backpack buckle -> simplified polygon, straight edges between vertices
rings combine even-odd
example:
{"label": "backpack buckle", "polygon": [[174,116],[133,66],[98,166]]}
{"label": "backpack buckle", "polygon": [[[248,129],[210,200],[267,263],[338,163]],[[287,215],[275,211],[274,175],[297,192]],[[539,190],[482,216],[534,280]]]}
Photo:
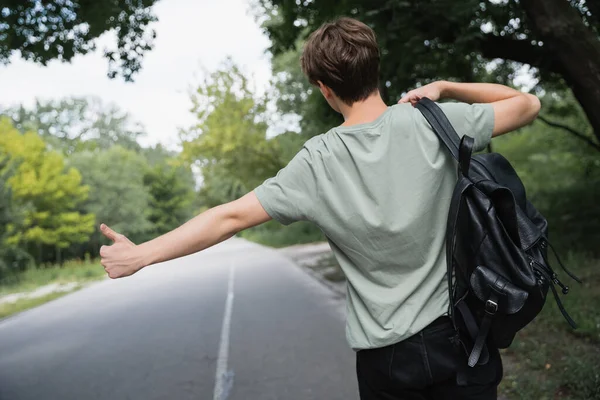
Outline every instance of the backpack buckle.
{"label": "backpack buckle", "polygon": [[493,301],[488,299],[485,304],[485,312],[491,315],[495,315],[498,309],[498,305],[497,303]]}

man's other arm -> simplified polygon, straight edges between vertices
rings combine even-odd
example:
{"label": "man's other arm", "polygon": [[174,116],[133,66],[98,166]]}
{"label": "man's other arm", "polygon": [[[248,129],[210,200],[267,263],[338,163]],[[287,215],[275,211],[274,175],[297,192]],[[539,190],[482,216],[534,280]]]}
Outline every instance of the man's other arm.
{"label": "man's other arm", "polygon": [[434,101],[447,98],[466,103],[490,103],[494,110],[494,126],[492,136],[495,137],[522,127],[532,122],[538,115],[541,105],[539,100],[536,96],[518,91],[503,85],[484,83],[461,83],[442,81],[438,81],[410,91],[400,99],[399,103],[411,102],[414,106],[422,97],[427,97]]}
{"label": "man's other arm", "polygon": [[441,94],[441,98],[448,98],[467,103],[489,103],[493,106],[494,112],[494,128],[492,136],[495,137],[522,127],[532,122],[537,116],[540,110],[541,106],[539,99],[535,96],[530,94],[521,92],[503,85],[483,83],[466,83],[442,82]]}
{"label": "man's other arm", "polygon": [[100,254],[102,259],[102,263],[110,278],[118,278],[130,275],[147,266],[181,257],[198,252],[230,238],[240,231],[266,222],[271,219],[258,200],[254,192],[251,192],[241,198],[232,202],[212,208],[199,215],[177,228],[161,236],[137,246],[131,242],[124,236],[115,232],[105,225],[101,226],[101,232],[115,243],[110,246],[102,246]]}

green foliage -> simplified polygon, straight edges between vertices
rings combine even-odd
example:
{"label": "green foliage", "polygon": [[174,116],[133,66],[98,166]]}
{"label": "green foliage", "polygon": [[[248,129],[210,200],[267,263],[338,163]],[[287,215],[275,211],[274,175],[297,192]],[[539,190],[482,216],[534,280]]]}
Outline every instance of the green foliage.
{"label": "green foliage", "polygon": [[196,203],[198,199],[195,192],[196,181],[191,168],[182,161],[178,153],[169,151],[159,144],[153,147],[143,148],[141,151],[149,164],[144,177],[144,184],[149,194],[149,207],[147,211],[147,217],[153,226],[145,237],[149,239],[173,229],[182,224],[192,216],[198,207]]}
{"label": "green foliage", "polygon": [[[248,84],[248,80],[237,66],[228,61],[218,70],[208,76],[193,95],[194,111],[198,117],[198,124],[183,134],[183,149],[182,158],[200,169],[203,179],[199,195],[203,208],[216,206],[237,199],[261,184],[264,180],[273,176],[291,160],[306,140],[305,136],[292,132],[285,132],[268,140],[267,130],[270,119],[266,106],[266,99],[255,96]],[[243,237],[262,243],[274,246],[283,246],[292,244],[323,240],[323,235],[317,227],[308,223],[298,223],[286,228],[273,221],[242,233]]]}
{"label": "green foliage", "polygon": [[230,175],[228,170],[218,165],[215,165],[208,168],[204,167],[201,170],[203,180],[198,195],[202,210],[220,205],[237,199],[241,197],[249,191],[248,186],[240,178]]}
{"label": "green foliage", "polygon": [[[90,187],[90,197],[82,206],[84,211],[95,216],[95,226],[105,223],[115,230],[128,236],[132,241],[137,242],[152,227],[146,215],[149,200],[149,196],[144,184],[144,176],[147,166],[145,158],[141,155],[118,146],[113,146],[107,150],[98,152],[85,151],[73,154],[70,160],[72,165],[81,170],[84,183]],[[96,254],[102,241],[102,237],[97,229],[89,242],[90,250]]]}
{"label": "green foliage", "polygon": [[0,153],[6,154],[15,170],[14,174],[8,179],[14,201],[24,205],[22,223],[18,225],[8,225],[10,236],[6,241],[12,245],[47,245],[62,249],[74,243],[86,242],[93,229],[94,215],[81,213],[76,210],[81,203],[87,199],[89,188],[81,184],[81,174],[74,168],[66,169],[63,157],[59,153],[47,150],[44,141],[34,133],[21,134],[4,118],[0,123]]}
{"label": "green foliage", "polygon": [[309,222],[297,222],[288,226],[283,226],[278,222],[274,221],[270,221],[262,225],[250,229],[241,233],[241,237],[262,244],[273,247],[284,247],[297,244],[319,242],[325,241],[326,239],[321,230],[315,225]]}
{"label": "green foliage", "polygon": [[146,214],[147,218],[152,225],[152,229],[148,232],[153,237],[164,234],[180,225],[192,216],[191,205],[194,195],[193,187],[188,179],[186,179],[185,168],[172,165],[162,164],[158,164],[148,169],[143,179],[150,196],[147,213]]}
{"label": "green foliage", "polygon": [[[149,166],[153,167],[160,164],[166,164],[179,165],[178,161],[182,161],[178,159],[179,153],[172,151],[170,151],[164,147],[160,144],[156,144],[155,146],[151,147],[146,147],[140,148],[140,152],[146,159],[149,165]],[[190,169],[185,168],[180,169],[189,179],[193,180],[193,176]]]}
{"label": "green foliage", "polygon": [[[600,8],[595,2],[565,2],[561,0],[548,0],[546,7],[540,7],[538,1],[518,1],[514,0],[487,2],[476,0],[453,1],[419,0],[373,2],[366,0],[316,1],[258,0],[255,12],[272,42],[273,66],[278,103],[283,112],[294,112],[303,118],[302,130],[305,135],[313,136],[339,119],[302,77],[298,63],[300,47],[309,34],[325,22],[344,15],[358,18],[375,30],[381,50],[381,93],[386,103],[392,103],[409,89],[440,79],[463,81],[485,81],[516,85],[524,83],[539,93],[576,87],[577,99],[585,106],[586,115],[595,128],[596,142],[600,137],[600,120],[595,117],[599,99],[584,93],[597,91],[598,81],[582,81],[589,73],[575,72],[569,62],[575,57],[568,51],[572,47],[567,40],[575,37],[587,43],[587,51],[578,53],[579,65],[597,66],[600,58],[600,43],[598,35]],[[514,79],[523,74],[525,64],[530,79]]]}
{"label": "green foliage", "polygon": [[236,65],[228,61],[218,70],[208,75],[192,96],[193,110],[198,119],[198,123],[182,135],[183,145],[182,158],[200,169],[204,180],[201,195],[207,199],[207,205],[215,205],[232,200],[253,189],[284,166],[288,160],[282,160],[278,142],[266,139],[267,119],[265,100],[257,98],[252,93],[247,79]]}
{"label": "green foliage", "polygon": [[21,270],[32,261],[31,256],[14,244],[10,244],[6,241],[9,237],[9,227],[21,224],[19,211],[12,199],[10,188],[7,181],[10,177],[11,170],[8,166],[9,156],[0,151],[0,280],[13,270]]}
{"label": "green foliage", "polygon": [[286,132],[276,136],[271,139],[279,149],[279,154],[284,164],[287,164],[301,149],[306,140],[305,136],[294,132]]}
{"label": "green foliage", "polygon": [[22,132],[34,131],[54,148],[66,154],[71,154],[78,151],[100,149],[107,149],[114,145],[118,145],[131,150],[140,152],[141,148],[137,141],[145,133],[140,125],[132,122],[130,116],[114,105],[105,106],[99,98],[79,98],[75,97],[48,101],[37,100],[32,108],[22,106],[6,109],[2,113],[12,119],[14,126]]}
{"label": "green foliage", "polygon": [[[544,45],[543,40],[527,14],[522,2],[512,1],[482,2],[478,0],[455,1],[419,0],[374,2],[366,0],[344,0],[333,2],[292,2],[285,0],[260,0],[256,11],[263,21],[263,28],[272,41],[271,51],[277,56],[297,47],[298,42],[323,23],[339,16],[345,15],[358,18],[373,28],[377,34],[382,56],[381,72],[388,100],[395,99],[406,89],[441,78],[452,78],[462,81],[480,80],[485,77],[504,83],[512,81],[516,73],[523,63],[533,66],[533,79],[543,76],[545,81],[558,81],[560,75],[556,73],[557,66],[552,63],[556,55],[550,46]],[[594,28],[598,28],[597,11],[583,2],[571,2],[572,6],[580,16],[583,23]],[[493,66],[488,63],[493,60],[497,61]],[[496,73],[488,74],[490,68]]]}
{"label": "green foliage", "polygon": [[[83,181],[91,194],[85,202],[78,201],[77,212],[90,214],[91,226],[104,222],[138,242],[166,232],[184,222],[191,214],[191,204],[195,183],[192,171],[176,162],[177,154],[158,146],[143,149],[136,141],[144,134],[143,127],[132,122],[128,115],[113,105],[106,106],[98,98],[66,98],[61,100],[39,101],[31,108],[19,107],[3,110],[2,114],[9,117],[27,140],[37,143],[37,153],[45,148],[58,150],[69,157],[68,162],[83,173]],[[104,240],[98,231],[94,231],[89,241],[85,240],[83,244],[69,244],[68,249],[53,256],[58,262],[63,254],[69,257],[81,257],[87,252],[95,255]],[[45,245],[29,251],[37,254],[39,262],[53,260]],[[30,207],[29,203],[18,200],[19,209]],[[52,158],[62,158],[55,152],[50,152]],[[8,251],[9,247],[5,243],[0,251]],[[58,186],[64,183],[54,182]],[[13,244],[19,241],[13,239]]]}
{"label": "green foliage", "polygon": [[276,105],[279,112],[286,114],[295,114],[303,117],[300,121],[301,132],[306,139],[325,132],[332,127],[343,123],[342,117],[329,106],[319,90],[311,85],[301,70],[300,61],[302,42],[297,40],[292,48],[273,57],[272,67],[273,75],[273,86],[271,97],[276,99]]}
{"label": "green foliage", "polygon": [[154,30],[147,27],[157,19],[150,9],[157,0],[126,0],[122,1],[106,0],[85,1],[79,0],[64,1],[60,0],[36,1],[0,0],[0,13],[2,20],[0,27],[0,63],[8,63],[12,54],[18,54],[25,59],[46,65],[48,61],[55,59],[68,62],[77,54],[84,54],[95,49],[95,40],[105,32],[115,31],[117,39],[116,47],[105,49],[104,54],[109,63],[109,77],[120,75],[127,81],[132,80],[133,75],[140,70],[143,55],[153,47],[153,41],[156,35]]}

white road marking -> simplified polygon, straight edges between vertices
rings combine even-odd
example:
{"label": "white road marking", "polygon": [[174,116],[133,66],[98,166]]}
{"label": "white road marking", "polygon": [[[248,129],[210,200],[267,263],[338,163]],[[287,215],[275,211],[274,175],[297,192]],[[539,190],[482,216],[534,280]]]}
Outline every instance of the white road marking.
{"label": "white road marking", "polygon": [[226,398],[232,383],[233,374],[228,372],[228,359],[229,345],[230,327],[234,294],[233,290],[234,286],[234,266],[232,262],[229,269],[228,291],[223,322],[221,331],[220,344],[217,362],[213,400],[225,400]]}

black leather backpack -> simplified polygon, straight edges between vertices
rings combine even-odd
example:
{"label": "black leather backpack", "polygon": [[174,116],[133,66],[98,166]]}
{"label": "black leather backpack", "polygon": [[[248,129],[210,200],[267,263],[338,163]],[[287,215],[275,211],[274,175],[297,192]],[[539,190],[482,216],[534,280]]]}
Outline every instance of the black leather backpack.
{"label": "black leather backpack", "polygon": [[[458,162],[458,180],[451,200],[446,235],[447,270],[450,305],[449,313],[464,349],[468,356],[468,365],[485,364],[489,359],[488,345],[504,349],[511,344],[517,332],[529,323],[542,310],[549,287],[561,312],[569,324],[576,329],[575,323],[567,313],[560,300],[555,285],[559,285],[565,295],[570,289],[560,281],[548,262],[547,255],[549,243],[547,221],[526,198],[525,188],[514,169],[504,157],[495,153],[472,155],[474,139],[466,135],[460,138],[440,108],[428,98],[424,98],[415,105],[428,121],[440,140]],[[577,281],[582,282],[566,269],[555,252],[557,261],[569,276]]]}

